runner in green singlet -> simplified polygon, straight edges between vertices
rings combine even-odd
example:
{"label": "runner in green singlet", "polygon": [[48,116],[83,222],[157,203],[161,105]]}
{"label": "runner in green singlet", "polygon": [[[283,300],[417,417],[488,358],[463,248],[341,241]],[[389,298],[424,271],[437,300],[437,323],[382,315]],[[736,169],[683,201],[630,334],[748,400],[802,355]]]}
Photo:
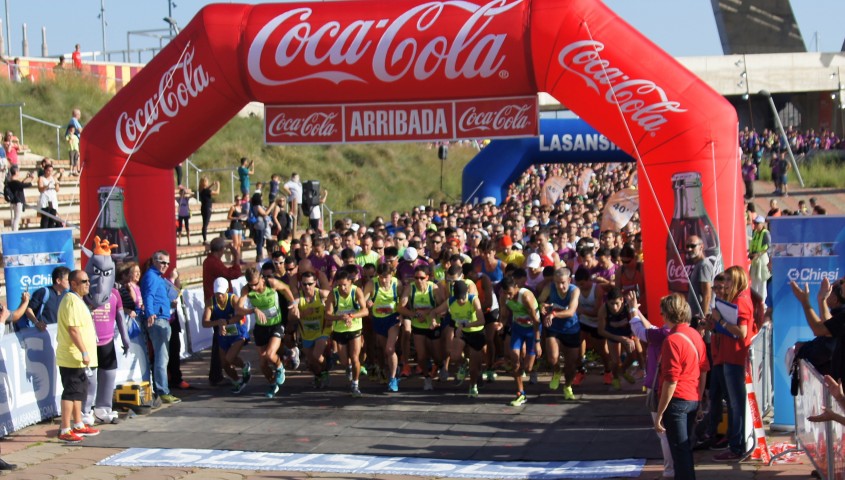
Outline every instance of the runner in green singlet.
{"label": "runner in green singlet", "polygon": [[429,267],[420,265],[414,269],[414,281],[405,288],[399,302],[398,312],[411,320],[413,337],[417,360],[419,364],[423,365],[424,383],[423,389],[427,391],[433,390],[431,372],[426,366],[431,359],[436,366],[442,359],[442,352],[439,346],[440,324],[430,313],[437,306],[436,301],[438,294],[438,286],[429,280]]}
{"label": "runner in green singlet", "polygon": [[326,319],[332,322],[332,340],[337,343],[338,352],[343,366],[351,366],[352,379],[350,390],[352,397],[361,397],[358,381],[360,376],[360,361],[359,357],[362,344],[362,320],[369,312],[366,306],[367,299],[366,294],[353,284],[349,274],[345,269],[340,269],[335,276],[336,286],[328,297],[326,305]]}
{"label": "runner in green singlet", "polygon": [[400,321],[397,309],[398,297],[402,285],[394,276],[390,265],[386,263],[380,263],[376,270],[377,276],[369,281],[365,286],[364,293],[368,299],[367,306],[372,314],[373,327],[377,350],[381,352],[383,356],[370,359],[380,364],[382,371],[386,372],[388,380],[388,392],[398,392],[398,380],[396,376],[398,365],[398,358],[396,352],[396,346],[400,328]]}
{"label": "runner in green singlet", "polygon": [[[439,380],[444,383],[448,378],[449,364],[450,360],[454,360],[460,365],[455,379],[460,383],[465,379],[467,367],[461,356],[454,358],[451,357],[451,352],[455,351],[453,345],[455,337],[456,327],[447,309],[446,315],[441,323],[441,344],[440,348],[443,353],[443,357],[441,368],[439,374]],[[438,299],[438,306],[447,301],[452,294],[454,285],[458,282],[467,284],[469,294],[477,296],[478,292],[474,282],[464,279],[463,274],[462,260],[455,258],[447,271],[445,280],[438,285],[438,291],[440,295]]]}
{"label": "runner in green singlet", "polygon": [[327,386],[328,368],[324,354],[331,334],[331,324],[325,318],[325,304],[330,291],[317,288],[317,278],[314,272],[303,272],[301,277],[298,301],[300,316],[299,326],[304,354],[309,368],[314,375],[314,387],[323,388]]}
{"label": "runner in green singlet", "polygon": [[478,384],[480,380],[480,374],[483,350],[485,345],[484,327],[485,323],[481,303],[477,296],[468,293],[469,285],[462,281],[456,281],[450,298],[432,311],[432,315],[438,317],[448,312],[459,329],[461,333],[454,338],[451,355],[458,359],[465,352],[469,359],[469,371],[471,382],[469,393],[469,398],[476,398],[478,394]]}

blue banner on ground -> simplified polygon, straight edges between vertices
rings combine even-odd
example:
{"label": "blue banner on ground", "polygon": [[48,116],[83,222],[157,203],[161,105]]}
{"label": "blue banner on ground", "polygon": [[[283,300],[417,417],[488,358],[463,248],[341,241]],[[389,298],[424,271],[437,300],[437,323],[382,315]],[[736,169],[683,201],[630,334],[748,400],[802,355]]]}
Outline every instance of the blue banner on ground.
{"label": "blue banner on ground", "polygon": [[66,266],[73,271],[74,265],[72,229],[68,228],[56,229],[30,230],[15,232],[2,233],[2,243],[6,284],[6,296],[9,310],[15,310],[20,304],[21,294],[25,291],[33,291],[44,286],[52,285],[52,271],[59,266]]}
{"label": "blue banner on ground", "polygon": [[800,286],[809,285],[811,305],[817,309],[816,296],[823,278],[827,278],[832,282],[841,277],[845,270],[845,216],[793,216],[770,218],[770,229],[772,237],[772,244],[769,250],[772,258],[773,274],[770,294],[773,300],[774,402],[774,425],[785,428],[791,428],[795,426],[794,403],[790,391],[790,380],[788,368],[785,362],[787,350],[797,342],[811,340],[814,336],[806,321],[803,309],[791,291],[790,281],[795,280]]}
{"label": "blue banner on ground", "polygon": [[97,465],[106,466],[137,467],[205,468],[224,469],[340,473],[358,475],[409,475],[444,478],[535,479],[580,479],[635,478],[639,476],[645,463],[645,459],[632,459],[589,461],[545,462],[506,462],[438,459],[409,457],[386,457],[344,454],[300,454],[196,449],[158,449],[132,448],[101,461]]}

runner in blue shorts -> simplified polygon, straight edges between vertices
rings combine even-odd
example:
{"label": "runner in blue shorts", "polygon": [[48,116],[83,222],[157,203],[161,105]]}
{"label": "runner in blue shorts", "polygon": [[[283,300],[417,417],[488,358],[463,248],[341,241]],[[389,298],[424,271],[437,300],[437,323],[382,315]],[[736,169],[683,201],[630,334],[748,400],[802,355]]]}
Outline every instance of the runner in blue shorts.
{"label": "runner in blue shorts", "polygon": [[519,282],[524,283],[527,276],[524,269],[516,269],[512,275],[505,276],[500,283],[502,296],[502,317],[510,320],[511,329],[510,348],[514,369],[513,373],[517,386],[516,398],[510,402],[510,406],[520,406],[525,404],[527,399],[522,378],[523,372],[531,371],[537,355],[542,355],[538,303],[534,295],[529,289],[521,287]]}
{"label": "runner in blue shorts", "polygon": [[396,345],[399,335],[400,321],[397,309],[401,284],[394,276],[391,266],[386,263],[379,263],[376,272],[377,276],[366,284],[364,291],[368,300],[367,305],[372,313],[374,329],[376,336],[377,347],[383,354],[382,371],[386,372],[388,380],[388,392],[398,392],[398,380],[396,376],[398,365],[398,358],[396,352]]}
{"label": "runner in blue shorts", "polygon": [[[238,300],[237,296],[229,293],[229,281],[222,277],[215,279],[213,286],[213,297],[207,300],[206,307],[204,311],[202,324],[204,328],[220,327],[218,337],[218,353],[224,370],[232,381],[232,393],[241,393],[251,378],[251,366],[249,362],[244,362],[239,355],[242,348],[249,340],[248,327],[243,316],[237,316],[235,310]],[[242,370],[242,378],[239,377],[236,367]]]}
{"label": "runner in blue shorts", "polygon": [[548,363],[553,366],[553,372],[550,389],[555,390],[560,386],[561,372],[559,359],[562,351],[564,358],[564,373],[565,383],[563,388],[564,398],[568,400],[575,400],[573,386],[580,354],[581,341],[580,324],[577,312],[581,295],[578,287],[571,284],[571,272],[566,266],[555,270],[552,284],[547,285],[540,294],[539,302],[542,306],[543,326],[546,332],[546,351]]}

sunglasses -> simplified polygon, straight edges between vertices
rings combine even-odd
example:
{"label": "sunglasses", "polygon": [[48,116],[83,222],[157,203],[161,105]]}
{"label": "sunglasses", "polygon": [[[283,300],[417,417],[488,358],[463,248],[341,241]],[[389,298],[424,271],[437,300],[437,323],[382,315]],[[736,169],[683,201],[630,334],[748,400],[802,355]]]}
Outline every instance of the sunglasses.
{"label": "sunglasses", "polygon": [[170,262],[166,261],[157,261],[158,264],[166,266],[170,264]]}
{"label": "sunglasses", "polygon": [[440,244],[443,242],[438,240],[433,240],[432,243],[435,244]]}
{"label": "sunglasses", "polygon": [[81,284],[89,284],[90,282],[91,281],[87,279],[85,280],[78,280],[77,282]]}
{"label": "sunglasses", "polygon": [[686,245],[686,249],[691,250],[696,248],[697,246],[702,245],[699,243],[690,243]]}
{"label": "sunglasses", "polygon": [[404,237],[396,237],[395,240],[399,241],[403,241],[407,239]]}

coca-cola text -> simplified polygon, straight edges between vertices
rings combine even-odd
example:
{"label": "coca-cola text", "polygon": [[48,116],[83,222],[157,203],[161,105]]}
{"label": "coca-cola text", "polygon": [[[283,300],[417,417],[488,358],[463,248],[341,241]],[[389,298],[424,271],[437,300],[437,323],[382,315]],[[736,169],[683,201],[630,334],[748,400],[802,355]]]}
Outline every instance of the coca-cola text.
{"label": "coca-cola text", "polygon": [[506,105],[496,111],[481,111],[476,107],[471,107],[465,111],[459,120],[458,129],[465,132],[478,131],[485,131],[505,129],[510,130],[515,129],[522,130],[529,126],[531,105]]}
{"label": "coca-cola text", "polygon": [[272,136],[277,136],[281,135],[288,136],[315,137],[332,137],[339,129],[337,123],[338,113],[315,112],[303,118],[288,117],[285,111],[274,117],[268,124],[268,134]]}

